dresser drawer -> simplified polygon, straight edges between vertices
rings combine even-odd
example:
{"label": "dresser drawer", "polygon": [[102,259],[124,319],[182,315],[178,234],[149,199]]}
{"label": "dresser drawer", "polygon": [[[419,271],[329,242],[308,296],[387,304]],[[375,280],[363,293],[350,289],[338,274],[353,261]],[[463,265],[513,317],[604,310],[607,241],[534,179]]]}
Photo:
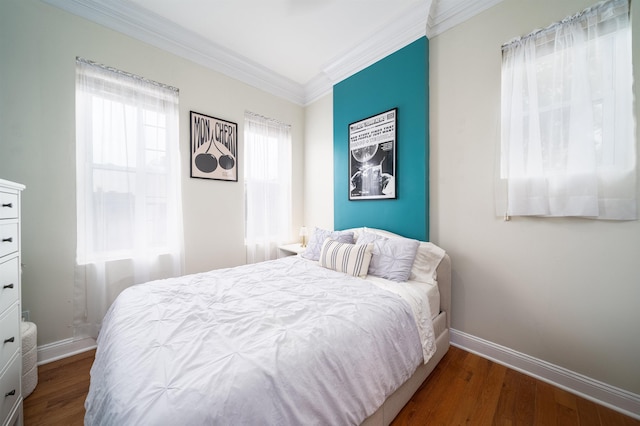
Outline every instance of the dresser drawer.
{"label": "dresser drawer", "polygon": [[18,251],[18,223],[10,223],[8,224],[0,224],[0,257],[13,253]]}
{"label": "dresser drawer", "polygon": [[0,264],[0,313],[5,311],[9,306],[19,299],[20,294],[19,275],[20,272],[19,267],[19,256],[14,257],[1,263]]}
{"label": "dresser drawer", "polygon": [[21,358],[17,356],[12,360],[8,369],[4,372],[0,378],[0,420],[4,421],[21,399]]}
{"label": "dresser drawer", "polygon": [[20,318],[19,305],[16,305],[0,317],[0,371],[2,371],[2,367],[6,365],[9,360],[18,350],[22,343],[20,336]]}
{"label": "dresser drawer", "polygon": [[18,210],[18,194],[8,193],[0,191],[0,219],[14,218],[18,218],[19,211]]}

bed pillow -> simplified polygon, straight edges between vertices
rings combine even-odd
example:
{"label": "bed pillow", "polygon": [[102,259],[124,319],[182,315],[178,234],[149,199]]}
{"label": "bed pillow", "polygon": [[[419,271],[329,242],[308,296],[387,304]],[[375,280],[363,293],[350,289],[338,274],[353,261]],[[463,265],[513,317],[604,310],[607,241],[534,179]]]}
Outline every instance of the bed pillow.
{"label": "bed pillow", "polygon": [[322,244],[321,253],[319,259],[319,264],[324,267],[340,272],[346,273],[353,276],[362,278],[366,277],[372,254],[373,244],[362,244],[358,245],[354,244],[344,243],[328,238]]}
{"label": "bed pillow", "polygon": [[306,250],[301,253],[301,256],[307,259],[316,261],[319,260],[321,248],[325,240],[329,238],[340,242],[352,244],[353,242],[353,232],[349,231],[332,231],[319,228],[316,227],[310,237]]}
{"label": "bed pillow", "polygon": [[416,281],[434,284],[437,282],[437,275],[436,270],[445,253],[443,249],[436,245],[430,242],[420,242],[420,244],[412,267],[410,279]]}
{"label": "bed pillow", "polygon": [[362,230],[364,232],[373,233],[380,236],[388,238],[407,238],[400,235],[386,230],[375,228],[363,227]]}
{"label": "bed pillow", "polygon": [[[420,241],[416,256],[411,271],[409,280],[423,282],[430,284],[437,284],[437,267],[446,253],[442,248],[430,242]],[[389,238],[405,238],[401,236],[385,230],[363,227],[365,228],[353,228],[359,230],[354,235],[359,236],[363,232],[373,233],[377,235]]]}
{"label": "bed pillow", "polygon": [[365,231],[358,237],[358,244],[373,244],[372,258],[369,267],[369,274],[394,281],[399,282],[405,282],[410,278],[413,265],[420,242],[416,240],[400,237],[387,238],[370,232]]}

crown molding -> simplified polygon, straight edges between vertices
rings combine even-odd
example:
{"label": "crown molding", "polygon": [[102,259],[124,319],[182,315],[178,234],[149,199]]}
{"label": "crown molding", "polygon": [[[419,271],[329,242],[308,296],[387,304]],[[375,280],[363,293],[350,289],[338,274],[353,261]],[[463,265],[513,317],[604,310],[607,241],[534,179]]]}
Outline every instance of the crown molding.
{"label": "crown molding", "polygon": [[254,62],[208,40],[160,16],[129,2],[118,0],[112,0],[107,3],[96,0],[41,0],[46,3],[101,25],[189,60],[260,89],[298,104],[304,104],[304,87]]}
{"label": "crown molding", "polygon": [[433,9],[427,21],[426,33],[428,38],[432,38],[450,29],[497,4],[504,0],[438,0],[434,2]]}
{"label": "crown molding", "polygon": [[303,105],[308,105],[314,102],[324,96],[332,92],[333,86],[332,82],[327,75],[323,73],[319,73],[304,86],[305,97],[305,101]]}
{"label": "crown molding", "polygon": [[335,58],[323,67],[320,73],[306,84],[301,85],[252,61],[206,39],[162,17],[125,0],[111,0],[107,2],[99,0],[42,0],[43,2],[181,57],[299,105],[305,106],[331,92],[334,85],[380,60],[423,36],[433,37],[503,0],[424,0],[408,10],[391,24],[376,32],[373,36]]}

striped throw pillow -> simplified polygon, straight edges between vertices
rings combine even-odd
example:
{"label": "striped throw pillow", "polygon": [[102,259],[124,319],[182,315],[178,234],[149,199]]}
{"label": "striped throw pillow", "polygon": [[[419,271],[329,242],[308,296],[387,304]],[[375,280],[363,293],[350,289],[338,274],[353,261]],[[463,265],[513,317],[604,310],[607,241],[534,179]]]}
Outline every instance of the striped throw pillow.
{"label": "striped throw pillow", "polygon": [[373,244],[366,244],[358,245],[339,242],[333,239],[327,238],[322,245],[319,261],[321,266],[340,272],[346,273],[353,276],[365,278],[367,274],[372,254]]}

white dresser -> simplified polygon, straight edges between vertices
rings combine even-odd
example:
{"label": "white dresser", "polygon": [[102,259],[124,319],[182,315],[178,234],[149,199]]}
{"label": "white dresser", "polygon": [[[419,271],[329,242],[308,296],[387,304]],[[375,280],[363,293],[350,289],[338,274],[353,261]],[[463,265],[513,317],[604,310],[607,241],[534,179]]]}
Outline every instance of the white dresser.
{"label": "white dresser", "polygon": [[21,245],[20,236],[20,198],[24,185],[0,179],[0,346],[0,425],[23,425],[22,393],[21,389],[22,367],[20,326],[21,316],[21,272],[20,249]]}

